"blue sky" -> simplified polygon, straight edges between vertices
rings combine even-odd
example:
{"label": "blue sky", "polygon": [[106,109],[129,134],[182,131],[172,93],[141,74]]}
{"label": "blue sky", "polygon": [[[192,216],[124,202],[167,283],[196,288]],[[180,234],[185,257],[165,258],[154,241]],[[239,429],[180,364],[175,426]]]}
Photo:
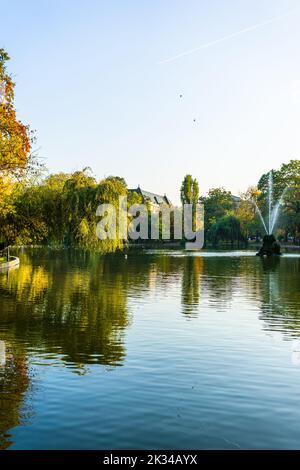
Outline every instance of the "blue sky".
{"label": "blue sky", "polygon": [[[237,193],[256,183],[261,174],[293,158],[300,158],[300,64],[299,57],[300,35],[300,0],[290,0],[85,0],[0,1],[1,15],[0,46],[6,48],[12,59],[9,66],[16,82],[16,104],[20,118],[37,130],[39,153],[51,171],[71,171],[90,166],[98,178],[113,174],[125,177],[130,187],[140,185],[148,190],[167,194],[176,202],[183,175],[191,172],[199,181],[201,193],[205,193],[210,187],[223,186]],[[165,60],[199,47],[199,50],[169,62]],[[234,33],[274,19],[274,21],[238,35]],[[227,40],[202,48],[201,46],[228,36]]]}

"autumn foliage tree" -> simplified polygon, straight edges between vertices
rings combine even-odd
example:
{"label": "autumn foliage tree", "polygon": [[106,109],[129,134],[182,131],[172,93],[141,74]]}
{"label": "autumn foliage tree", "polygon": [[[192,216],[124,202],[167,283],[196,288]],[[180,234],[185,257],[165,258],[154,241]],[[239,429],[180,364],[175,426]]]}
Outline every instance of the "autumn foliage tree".
{"label": "autumn foliage tree", "polygon": [[30,154],[32,139],[32,135],[29,129],[29,126],[25,125],[17,119],[14,103],[14,89],[15,85],[11,77],[7,72],[6,67],[6,63],[10,58],[4,49],[0,49],[0,177],[11,176],[18,177],[24,173],[30,161]]}

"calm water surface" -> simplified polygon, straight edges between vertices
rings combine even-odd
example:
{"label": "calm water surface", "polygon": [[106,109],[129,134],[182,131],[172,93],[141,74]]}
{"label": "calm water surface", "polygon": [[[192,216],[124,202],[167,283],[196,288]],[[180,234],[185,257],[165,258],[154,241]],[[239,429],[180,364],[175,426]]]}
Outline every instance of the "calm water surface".
{"label": "calm water surface", "polygon": [[260,260],[248,252],[187,254],[183,252],[132,252],[126,257],[117,255],[104,257],[72,251],[52,251],[38,249],[20,251],[21,268],[0,275],[0,448],[19,449],[181,448],[218,449],[245,449],[300,448],[300,256],[296,254],[272,260]]}

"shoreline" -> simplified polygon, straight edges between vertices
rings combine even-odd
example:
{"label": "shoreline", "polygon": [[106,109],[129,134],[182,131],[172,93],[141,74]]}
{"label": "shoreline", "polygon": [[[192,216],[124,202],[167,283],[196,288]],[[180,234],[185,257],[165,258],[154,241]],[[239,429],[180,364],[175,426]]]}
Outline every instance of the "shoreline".
{"label": "shoreline", "polygon": [[[104,255],[109,254],[116,254],[125,252],[133,249],[155,249],[159,250],[164,249],[180,249],[185,250],[184,245],[180,242],[165,242],[161,243],[135,243],[124,245],[122,250],[119,249],[113,252],[105,252],[95,249],[88,249],[83,247],[77,246],[49,245],[44,245],[40,244],[36,245],[13,245],[9,247],[12,249],[18,250],[29,249],[38,249],[61,250],[74,250],[97,253]],[[258,243],[249,243],[245,244],[236,245],[238,244],[219,245],[217,248],[210,245],[205,247],[197,251],[219,251],[230,250],[237,251],[242,249],[252,251],[259,249],[262,245]],[[300,245],[281,244],[281,249],[286,251],[289,250],[300,250]]]}

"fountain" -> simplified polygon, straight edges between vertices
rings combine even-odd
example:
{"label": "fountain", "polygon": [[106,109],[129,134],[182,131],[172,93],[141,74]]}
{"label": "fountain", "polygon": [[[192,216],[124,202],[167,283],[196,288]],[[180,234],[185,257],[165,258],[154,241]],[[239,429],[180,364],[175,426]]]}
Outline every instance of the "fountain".
{"label": "fountain", "polygon": [[278,218],[280,206],[282,205],[284,196],[286,192],[287,188],[285,188],[275,206],[273,208],[273,174],[270,170],[268,181],[268,228],[266,222],[260,210],[255,201],[253,201],[254,204],[263,226],[266,234],[263,238],[263,244],[256,256],[266,256],[281,255],[280,246],[273,234],[273,231]]}
{"label": "fountain", "polygon": [[262,246],[256,255],[257,256],[265,257],[263,256],[265,256],[269,257],[275,255],[281,255],[279,243],[276,240],[275,236],[272,234],[268,234],[263,237],[263,244]]}

